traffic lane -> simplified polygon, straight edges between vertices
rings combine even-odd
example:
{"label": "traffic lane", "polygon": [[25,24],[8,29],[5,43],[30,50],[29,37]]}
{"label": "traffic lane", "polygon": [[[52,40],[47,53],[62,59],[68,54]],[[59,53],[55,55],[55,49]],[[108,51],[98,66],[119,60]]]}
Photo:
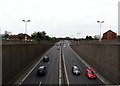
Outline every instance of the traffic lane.
{"label": "traffic lane", "polygon": [[58,84],[59,82],[59,76],[58,78],[59,74],[59,62],[60,54],[60,50],[57,50],[56,48],[57,53],[55,54],[51,63],[49,69],[48,73],[46,77],[45,84]]}
{"label": "traffic lane", "polygon": [[[77,61],[76,62],[80,65],[79,66],[81,65],[83,69],[83,74],[86,68],[88,68],[84,63],[83,64],[81,60],[80,62],[80,60],[76,55],[75,53],[70,53],[72,54],[71,57],[72,55],[76,57],[73,59]],[[98,77],[95,79],[87,79],[88,84],[101,84],[99,85],[104,84]],[[70,46],[70,52],[73,52],[71,48]],[[85,78],[87,78],[86,75]],[[85,75],[85,74],[84,73],[84,75]]]}
{"label": "traffic lane", "polygon": [[85,77],[82,77],[87,79],[87,83],[90,84],[104,84],[98,77],[95,79],[88,79],[85,75],[84,73],[85,69],[89,68],[83,63],[82,64],[82,60],[81,62],[80,59],[75,55],[77,54],[73,53],[73,50],[72,52],[71,48],[70,46],[68,50],[72,58],[73,57],[75,58],[71,59],[75,61],[75,64],[76,62],[79,67],[81,66],[80,70],[81,69],[84,71],[82,71]]}
{"label": "traffic lane", "polygon": [[[30,74],[22,83],[23,84],[39,84],[41,80],[42,83],[45,79],[45,77],[38,77],[37,74],[37,70],[40,65],[45,65],[48,69],[50,62],[46,62],[46,63],[41,60],[41,61]],[[56,51],[56,47],[54,46],[46,55],[50,57],[50,61],[51,61],[53,56],[55,56],[53,55],[58,52],[54,52]]]}
{"label": "traffic lane", "polygon": [[[22,84],[40,84],[38,83],[44,79],[44,77],[38,77],[37,74],[37,70],[40,65],[43,65],[48,66],[49,62],[46,64],[42,61],[41,61],[32,72],[25,80]],[[55,51],[55,48],[54,48],[46,55],[50,57],[50,61],[53,54],[53,51]]]}
{"label": "traffic lane", "polygon": [[[66,58],[66,62],[67,66],[66,64],[67,70],[70,70],[68,72],[68,76],[70,84],[89,84],[88,79],[87,81],[87,77],[85,77],[84,72],[82,70],[83,70],[82,67],[79,66],[82,66],[80,65],[73,59],[70,59],[74,57],[71,57],[71,56],[69,52],[66,52],[65,56]],[[76,66],[80,67],[80,71],[81,69],[81,74],[78,76],[73,75],[72,72],[72,66],[74,65],[78,65]]]}
{"label": "traffic lane", "polygon": [[[72,84],[80,83],[79,84],[104,84],[97,78],[93,80],[92,79],[89,79],[85,76],[84,71],[87,67],[77,58],[77,56],[70,50],[70,47],[64,48],[64,52],[66,52],[65,56],[67,54],[66,58],[68,59],[66,61],[68,60],[69,62],[67,64],[68,65],[68,70],[72,70],[71,68],[72,68],[73,65],[77,65],[80,69],[81,70],[81,73],[80,76],[78,76],[79,77],[79,79],[71,73],[68,71],[68,73],[69,75],[68,75],[70,78],[69,79]],[[70,64],[73,64],[71,66],[69,66]],[[69,64],[69,65],[68,65]]]}
{"label": "traffic lane", "polygon": [[72,74],[72,67],[74,64],[73,60],[70,59],[71,56],[70,56],[68,51],[65,49],[63,49],[64,56],[66,68],[67,70],[68,78],[70,85],[73,84],[86,84],[86,82],[80,77],[83,76],[82,72],[79,76],[75,75]]}
{"label": "traffic lane", "polygon": [[65,43],[66,47],[63,47],[63,50],[65,59],[66,65],[68,76],[69,81],[70,85],[72,84],[76,84],[85,85],[86,86],[86,84],[87,84],[85,80],[84,80],[81,78],[85,76],[84,75],[80,69],[81,74],[77,76],[78,75],[73,75],[72,72],[72,67],[73,65],[77,65],[77,64],[73,58],[75,58],[71,56],[69,51],[69,47],[68,43]]}
{"label": "traffic lane", "polygon": [[[44,83],[45,85],[48,84],[53,84],[51,85],[55,84],[55,85],[59,83],[59,76],[58,78],[59,74],[59,60],[61,52],[60,54],[60,49],[61,47],[59,42],[58,45],[57,45],[55,50],[56,50],[57,53],[55,54],[50,65],[48,73],[46,77],[46,79]],[[59,47],[59,51],[58,49]]]}

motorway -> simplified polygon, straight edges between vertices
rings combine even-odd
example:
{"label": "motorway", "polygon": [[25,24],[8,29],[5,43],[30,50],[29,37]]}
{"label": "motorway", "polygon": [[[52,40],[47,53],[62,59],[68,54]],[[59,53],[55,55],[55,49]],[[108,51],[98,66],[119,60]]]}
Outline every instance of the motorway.
{"label": "motorway", "polygon": [[[62,56],[63,57],[64,61],[64,66],[65,64],[66,71],[65,73],[67,77],[65,78],[69,79],[67,81],[68,86],[72,86],[74,84],[79,84],[81,86],[81,85],[88,86],[92,84],[92,85],[94,84],[96,86],[98,84],[103,84],[100,80],[99,78],[93,79],[89,79],[85,76],[84,71],[87,67],[84,65],[73,51],[69,45],[69,42],[68,41],[64,41],[65,46],[60,46],[61,42],[57,42],[58,46],[56,46],[56,45],[51,48],[44,56],[49,56],[49,62],[44,62],[43,63],[42,58],[32,71],[28,73],[28,75],[23,79],[19,85],[20,86],[28,84],[28,85],[33,84],[36,86],[41,86],[45,84],[49,84],[53,85],[51,84],[59,85],[59,68],[60,60],[61,56]],[[45,76],[41,77],[37,76],[37,70],[40,65],[45,65],[47,68],[47,74]],[[77,76],[72,74],[72,67],[73,65],[77,65],[80,68],[81,74]],[[61,55],[61,53],[62,51],[62,54],[63,55]],[[59,48],[60,50],[57,50]],[[61,51],[61,48],[63,50]]]}

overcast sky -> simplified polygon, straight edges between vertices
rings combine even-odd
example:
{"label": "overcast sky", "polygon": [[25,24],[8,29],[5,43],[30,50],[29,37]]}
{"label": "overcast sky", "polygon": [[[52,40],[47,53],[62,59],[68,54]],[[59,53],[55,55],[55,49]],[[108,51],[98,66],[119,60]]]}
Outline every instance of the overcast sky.
{"label": "overcast sky", "polygon": [[35,31],[44,31],[49,35],[51,36],[64,37],[68,36],[73,37],[78,37],[77,33],[81,33],[79,35],[80,37],[84,37],[87,35],[92,35],[90,36],[99,35],[100,31],[100,26],[97,22],[98,20],[102,21],[102,20],[106,21],[102,24],[102,33],[103,33],[110,29],[117,33],[118,29],[118,1],[120,0],[1,0],[0,3],[0,25],[1,31],[3,34],[5,30],[12,32],[12,34],[25,33],[25,23],[21,20],[25,19],[26,20],[31,20],[28,24],[27,33],[30,34],[34,32]]}

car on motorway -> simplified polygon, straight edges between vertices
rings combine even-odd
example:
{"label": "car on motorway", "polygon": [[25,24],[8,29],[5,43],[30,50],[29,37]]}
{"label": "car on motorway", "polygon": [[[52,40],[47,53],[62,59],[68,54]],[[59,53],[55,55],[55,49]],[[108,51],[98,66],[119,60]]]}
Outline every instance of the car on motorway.
{"label": "car on motorway", "polygon": [[89,68],[84,71],[85,75],[89,78],[96,78],[96,76],[93,71],[93,70]]}
{"label": "car on motorway", "polygon": [[43,58],[43,62],[48,62],[49,61],[49,57],[48,56],[44,56]]}
{"label": "car on motorway", "polygon": [[62,45],[60,42],[60,47]]}
{"label": "car on motorway", "polygon": [[65,43],[63,47],[66,47],[66,45]]}
{"label": "car on motorway", "polygon": [[72,68],[72,73],[75,75],[79,75],[80,74],[80,70],[75,64]]}
{"label": "car on motorway", "polygon": [[60,50],[60,47],[57,47],[57,50]]}
{"label": "car on motorway", "polygon": [[37,75],[40,76],[45,76],[46,74],[46,66],[42,66],[44,65],[40,66],[39,66],[37,71]]}

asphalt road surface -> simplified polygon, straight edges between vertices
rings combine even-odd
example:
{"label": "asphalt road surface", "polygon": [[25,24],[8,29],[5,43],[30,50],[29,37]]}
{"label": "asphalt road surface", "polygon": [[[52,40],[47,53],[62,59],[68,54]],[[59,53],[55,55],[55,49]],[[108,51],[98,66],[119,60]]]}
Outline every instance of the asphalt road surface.
{"label": "asphalt road surface", "polygon": [[[79,86],[83,85],[84,86],[88,86],[93,85],[97,86],[97,84],[103,84],[100,80],[99,78],[93,79],[89,79],[85,76],[84,71],[87,67],[83,64],[72,50],[70,46],[69,47],[69,42],[67,41],[62,42],[64,41],[56,43],[59,44],[54,46],[48,51],[49,52],[45,55],[48,56],[49,56],[49,62],[44,62],[41,60],[40,62],[27,77],[22,81],[21,82],[19,85],[19,86],[26,85],[34,84],[36,86],[41,86],[45,84],[47,85],[48,84],[52,84],[50,85],[56,84],[54,85],[59,85],[59,62],[60,62],[59,60],[61,56],[61,48],[62,50],[62,55],[64,59],[66,70],[66,73],[64,74],[67,74],[68,82],[68,86],[71,86],[76,84],[77,86],[79,83]],[[47,74],[45,76],[41,77],[37,76],[37,70],[40,65],[45,65],[47,68]],[[72,74],[72,67],[74,65],[76,65],[80,68],[81,74],[77,76]],[[64,45],[62,46],[60,46],[61,42],[63,44],[64,42]],[[59,48],[60,50],[57,49]]]}
{"label": "asphalt road surface", "polygon": [[[65,43],[65,47],[64,45],[62,49],[63,51],[63,56],[65,60],[65,63],[68,77],[70,86],[72,83],[73,85],[76,84],[86,85],[84,86],[88,85],[87,86],[93,85],[97,86],[95,85],[102,85],[103,84],[100,80],[99,78],[93,79],[89,79],[85,76],[84,72],[85,68],[86,70],[87,68],[80,60],[75,53],[74,54],[70,46],[69,45],[68,41],[66,41]],[[72,67],[73,65],[77,65],[80,69],[80,73],[81,71],[80,75],[77,76],[72,74]]]}

